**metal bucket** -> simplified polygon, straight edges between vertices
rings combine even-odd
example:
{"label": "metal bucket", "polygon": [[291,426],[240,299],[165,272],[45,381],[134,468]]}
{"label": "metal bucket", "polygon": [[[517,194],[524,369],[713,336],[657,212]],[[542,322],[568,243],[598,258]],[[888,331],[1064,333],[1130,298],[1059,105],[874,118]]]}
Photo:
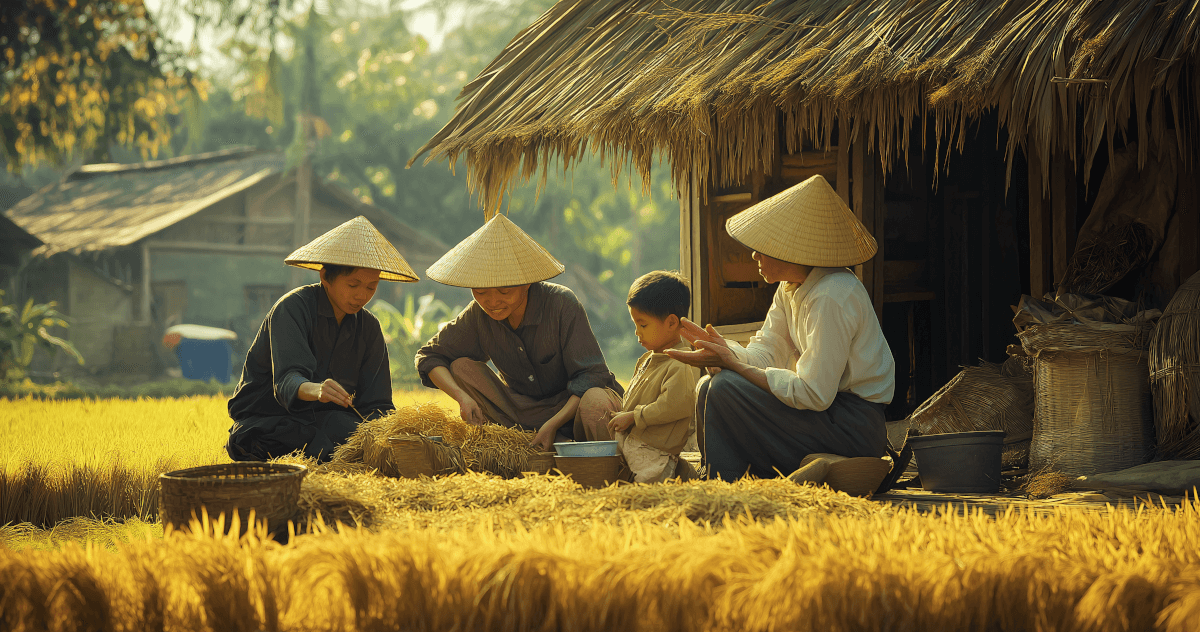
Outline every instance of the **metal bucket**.
{"label": "metal bucket", "polygon": [[907,440],[913,448],[923,489],[927,491],[943,492],[994,493],[999,491],[1004,431],[976,431],[911,437]]}

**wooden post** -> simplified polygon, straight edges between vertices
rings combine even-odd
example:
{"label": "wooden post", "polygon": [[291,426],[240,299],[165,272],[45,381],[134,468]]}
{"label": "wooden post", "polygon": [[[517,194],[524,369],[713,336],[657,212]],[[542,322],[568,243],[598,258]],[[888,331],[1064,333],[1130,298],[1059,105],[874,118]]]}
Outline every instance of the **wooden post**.
{"label": "wooden post", "polygon": [[871,204],[873,208],[873,225],[870,229],[877,242],[877,252],[871,262],[874,270],[873,275],[873,285],[871,294],[876,314],[879,322],[883,322],[882,315],[886,273],[884,269],[886,265],[885,244],[886,233],[885,228],[887,214],[885,180],[880,153],[868,154],[873,164],[873,194]]}
{"label": "wooden post", "polygon": [[1068,264],[1074,252],[1077,235],[1076,215],[1077,211],[1077,195],[1074,165],[1069,156],[1062,152],[1054,154],[1051,165],[1051,205],[1053,241],[1052,251],[1053,261],[1053,280],[1056,287],[1064,279]]}
{"label": "wooden post", "polygon": [[[309,240],[308,236],[311,211],[312,189],[312,170],[310,154],[307,153],[297,168],[296,177],[296,196],[293,215],[293,245],[298,248],[307,244]],[[305,271],[298,268],[293,268],[291,278],[291,285],[295,287],[303,284]]]}
{"label": "wooden post", "polygon": [[143,240],[141,245],[142,257],[142,276],[140,304],[140,324],[147,325],[151,324],[151,301],[152,297],[151,280],[152,271],[151,262],[151,251],[147,241]]}
{"label": "wooden post", "polygon": [[1053,289],[1052,229],[1049,201],[1044,195],[1041,160],[1031,147],[1028,154],[1029,235],[1030,251],[1030,293],[1036,298],[1040,298]]}
{"label": "wooden post", "polygon": [[[866,157],[864,147],[847,142],[846,146],[850,152],[850,184],[848,188],[851,198],[851,207],[856,217],[866,225],[864,217],[864,201],[863,196],[865,175],[864,162]],[[869,271],[865,265],[855,265],[854,271],[869,292],[872,286]]]}
{"label": "wooden post", "polygon": [[842,197],[844,203],[849,206],[851,202],[850,197],[850,150],[849,131],[848,126],[839,119],[839,139],[837,163],[837,180],[836,185],[838,194]]}

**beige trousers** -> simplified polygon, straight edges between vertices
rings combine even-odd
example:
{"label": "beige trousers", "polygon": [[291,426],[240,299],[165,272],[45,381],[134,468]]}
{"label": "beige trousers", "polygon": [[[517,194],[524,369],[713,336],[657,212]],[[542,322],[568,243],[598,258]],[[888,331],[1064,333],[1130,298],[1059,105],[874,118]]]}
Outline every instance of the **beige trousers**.
{"label": "beige trousers", "polygon": [[[455,380],[476,402],[489,420],[500,425],[536,430],[563,408],[571,395],[567,390],[545,399],[538,400],[513,391],[484,363],[461,357],[451,363],[450,371]],[[560,428],[559,435],[572,435],[576,441],[610,440],[606,423],[610,412],[620,411],[621,397],[611,389],[598,387],[587,390],[580,400],[573,425]]]}

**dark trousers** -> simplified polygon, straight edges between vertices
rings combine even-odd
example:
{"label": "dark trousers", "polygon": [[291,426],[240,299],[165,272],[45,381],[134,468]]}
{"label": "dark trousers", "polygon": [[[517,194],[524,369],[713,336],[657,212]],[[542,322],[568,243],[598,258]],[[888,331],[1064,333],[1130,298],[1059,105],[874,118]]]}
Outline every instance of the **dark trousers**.
{"label": "dark trousers", "polygon": [[702,377],[697,386],[696,421],[703,427],[702,444],[709,477],[731,481],[748,474],[762,478],[785,476],[798,469],[803,458],[812,453],[830,453],[848,457],[883,456],[886,452],[887,437],[883,404],[870,403],[851,393],[840,392],[826,411],[801,410],[790,407],[733,371],[723,370],[716,375]]}
{"label": "dark trousers", "polygon": [[286,455],[301,449],[305,455],[321,462],[329,461],[335,448],[345,442],[357,429],[360,419],[354,412],[328,410],[324,411],[308,411],[295,416],[257,416],[234,422],[225,448],[234,461],[262,461]]}

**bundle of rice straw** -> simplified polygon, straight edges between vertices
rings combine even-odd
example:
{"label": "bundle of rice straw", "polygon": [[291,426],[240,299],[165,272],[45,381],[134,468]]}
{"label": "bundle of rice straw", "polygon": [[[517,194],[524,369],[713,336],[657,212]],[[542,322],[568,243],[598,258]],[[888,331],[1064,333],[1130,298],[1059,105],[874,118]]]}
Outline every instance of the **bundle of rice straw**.
{"label": "bundle of rice straw", "polygon": [[1166,307],[1151,337],[1149,356],[1150,383],[1154,404],[1154,419],[1157,443],[1156,453],[1163,459],[1200,459],[1200,271],[1181,285]]}
{"label": "bundle of rice straw", "polygon": [[[459,451],[462,468],[474,471],[488,472],[505,477],[514,477],[527,469],[529,457],[537,455],[538,450],[530,446],[534,433],[489,423],[479,426],[468,425],[456,415],[434,403],[428,402],[398,408],[387,416],[367,421],[334,453],[333,460],[341,462],[363,462],[386,474],[390,471],[382,450],[377,449],[381,442],[386,442],[392,437],[411,435],[426,437],[440,436],[443,445]],[[458,459],[434,447],[434,465],[452,460],[457,464]]]}

